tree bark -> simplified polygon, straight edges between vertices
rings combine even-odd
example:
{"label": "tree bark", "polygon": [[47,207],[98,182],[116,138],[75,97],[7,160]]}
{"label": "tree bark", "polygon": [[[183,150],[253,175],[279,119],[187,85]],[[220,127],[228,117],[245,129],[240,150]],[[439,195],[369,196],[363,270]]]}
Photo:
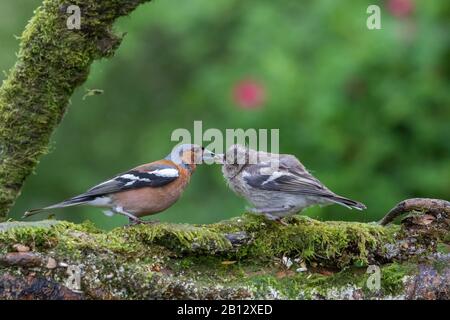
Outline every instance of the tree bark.
{"label": "tree bark", "polygon": [[212,225],[182,225],[165,223],[118,228],[108,232],[101,231],[88,223],[80,225],[50,220],[30,223],[10,222],[0,224],[0,298],[7,299],[450,299],[450,236],[450,221],[447,208],[417,207],[398,225],[381,226],[375,223],[337,222],[320,222],[306,217],[296,216],[286,220],[287,226],[248,214]]}
{"label": "tree bark", "polygon": [[[18,59],[0,89],[0,218],[5,216],[19,194],[25,179],[33,171],[39,159],[47,150],[50,136],[62,119],[73,91],[87,79],[90,66],[94,60],[112,56],[121,41],[121,37],[112,33],[112,25],[117,18],[127,15],[139,5],[150,0],[44,0],[22,34]],[[67,20],[71,14],[66,12],[69,5],[77,5],[81,10],[81,29],[68,30]]]}

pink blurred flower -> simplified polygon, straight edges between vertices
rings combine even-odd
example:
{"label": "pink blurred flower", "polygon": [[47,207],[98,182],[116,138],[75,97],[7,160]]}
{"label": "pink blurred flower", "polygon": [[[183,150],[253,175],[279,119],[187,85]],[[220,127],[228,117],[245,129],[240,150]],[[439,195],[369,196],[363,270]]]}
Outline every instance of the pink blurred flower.
{"label": "pink blurred flower", "polygon": [[387,6],[390,13],[395,16],[400,18],[404,18],[410,16],[414,10],[415,5],[413,0],[388,0]]}
{"label": "pink blurred flower", "polygon": [[261,107],[264,103],[266,99],[266,90],[262,84],[252,79],[246,79],[239,81],[234,85],[233,92],[233,98],[238,107],[245,109],[252,109]]}

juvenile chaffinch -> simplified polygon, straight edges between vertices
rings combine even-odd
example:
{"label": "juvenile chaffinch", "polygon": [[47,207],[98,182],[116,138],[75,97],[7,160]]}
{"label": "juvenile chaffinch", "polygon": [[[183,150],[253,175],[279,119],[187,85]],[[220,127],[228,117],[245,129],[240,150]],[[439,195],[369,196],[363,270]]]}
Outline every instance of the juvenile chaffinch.
{"label": "juvenile chaffinch", "polygon": [[252,150],[240,145],[232,145],[225,155],[216,155],[221,159],[223,175],[231,189],[254,205],[250,211],[259,214],[264,214],[268,219],[280,221],[285,216],[292,215],[312,205],[326,205],[336,203],[346,207],[361,210],[366,209],[365,205],[359,202],[342,197],[334,193],[321,183],[318,179],[311,175],[295,156],[286,154],[275,154]]}
{"label": "juvenile chaffinch", "polygon": [[109,209],[103,212],[107,215],[120,214],[128,217],[131,223],[142,223],[141,217],[157,213],[167,209],[177,201],[183,192],[196,168],[196,164],[202,163],[206,160],[214,159],[213,153],[197,145],[183,144],[174,148],[170,154],[163,159],[136,167],[95,186],[84,193],[59,203],[43,208],[28,211],[24,214],[25,218],[41,211],[71,206],[86,205]]}

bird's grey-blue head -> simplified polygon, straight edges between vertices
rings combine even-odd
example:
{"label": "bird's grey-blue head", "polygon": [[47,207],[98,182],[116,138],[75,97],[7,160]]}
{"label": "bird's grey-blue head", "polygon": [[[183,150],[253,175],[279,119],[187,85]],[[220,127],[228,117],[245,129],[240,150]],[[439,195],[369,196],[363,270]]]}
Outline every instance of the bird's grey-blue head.
{"label": "bird's grey-blue head", "polygon": [[215,156],[212,152],[208,150],[201,146],[194,144],[179,144],[173,148],[171,152],[166,157],[166,159],[178,164],[186,164],[191,165],[200,164],[209,161],[213,161]]}

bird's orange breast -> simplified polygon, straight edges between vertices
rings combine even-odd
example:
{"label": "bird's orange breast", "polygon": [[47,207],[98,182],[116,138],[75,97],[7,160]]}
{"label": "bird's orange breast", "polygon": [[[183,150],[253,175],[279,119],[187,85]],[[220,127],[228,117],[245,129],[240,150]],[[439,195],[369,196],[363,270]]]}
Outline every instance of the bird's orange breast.
{"label": "bird's orange breast", "polygon": [[157,213],[162,211],[170,207],[179,199],[190,179],[190,174],[186,169],[177,166],[180,173],[179,178],[162,187],[146,187],[138,189],[134,189],[116,193],[112,195],[113,202],[116,206],[120,206],[126,211],[140,217]]}

